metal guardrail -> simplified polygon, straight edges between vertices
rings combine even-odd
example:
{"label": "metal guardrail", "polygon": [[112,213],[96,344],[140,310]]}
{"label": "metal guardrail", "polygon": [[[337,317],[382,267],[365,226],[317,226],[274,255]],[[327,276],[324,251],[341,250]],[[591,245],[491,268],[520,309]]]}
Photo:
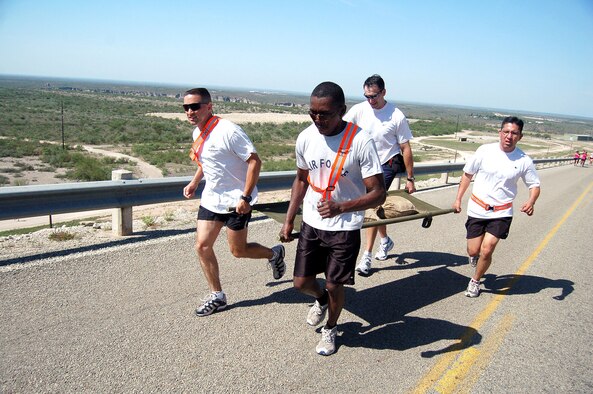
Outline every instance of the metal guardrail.
{"label": "metal guardrail", "polygon": [[[182,191],[192,178],[191,176],[154,179],[147,179],[91,182],[27,186],[5,187],[0,187],[0,220],[13,219],[101,209],[123,208],[151,204],[184,200]],[[259,191],[290,190],[297,171],[261,172],[258,184]],[[419,163],[414,166],[415,175],[421,175],[456,172],[462,170],[464,163],[453,163],[423,164]],[[574,161],[570,159],[545,159],[533,160],[537,164],[555,164]],[[195,194],[200,195],[203,188],[202,182]]]}

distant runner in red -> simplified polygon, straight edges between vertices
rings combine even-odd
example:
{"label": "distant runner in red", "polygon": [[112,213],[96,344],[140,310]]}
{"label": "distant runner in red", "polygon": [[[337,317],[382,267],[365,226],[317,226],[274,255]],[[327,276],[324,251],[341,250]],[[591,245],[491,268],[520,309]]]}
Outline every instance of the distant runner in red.
{"label": "distant runner in red", "polygon": [[509,233],[513,214],[513,202],[517,193],[517,184],[520,178],[529,189],[529,197],[519,210],[530,216],[534,214],[534,205],[540,194],[540,181],[531,158],[515,146],[521,140],[524,122],[516,117],[507,117],[503,120],[499,134],[499,142],[480,146],[473,157],[468,161],[464,167],[456,199],[452,206],[456,213],[461,212],[462,199],[473,177],[474,183],[467,210],[468,218],[466,223],[467,237],[467,249],[470,265],[476,269],[468,285],[465,295],[469,297],[478,297],[480,292],[480,280],[491,264],[493,253],[500,239],[506,239]]}

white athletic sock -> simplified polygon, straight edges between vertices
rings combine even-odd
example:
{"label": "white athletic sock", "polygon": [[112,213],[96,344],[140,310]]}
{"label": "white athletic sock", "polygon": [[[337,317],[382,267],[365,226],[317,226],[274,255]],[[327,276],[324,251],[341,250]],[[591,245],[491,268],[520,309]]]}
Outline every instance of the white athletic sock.
{"label": "white athletic sock", "polygon": [[387,244],[389,241],[389,236],[385,236],[387,237],[381,238],[381,243],[383,244]]}
{"label": "white athletic sock", "polygon": [[224,296],[224,291],[215,291],[213,292],[212,292],[216,297],[217,298],[222,300]]}

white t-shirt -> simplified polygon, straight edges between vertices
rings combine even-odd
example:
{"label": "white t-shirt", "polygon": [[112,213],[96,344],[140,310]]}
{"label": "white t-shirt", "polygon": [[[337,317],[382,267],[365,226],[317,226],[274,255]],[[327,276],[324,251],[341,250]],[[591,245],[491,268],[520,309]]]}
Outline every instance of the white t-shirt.
{"label": "white t-shirt", "polygon": [[[201,197],[201,206],[213,212],[220,213],[228,213],[228,207],[236,207],[243,193],[246,181],[248,165],[246,161],[252,153],[256,153],[254,145],[241,127],[225,119],[221,118],[204,143],[200,158],[204,175],[205,185]],[[251,205],[257,202],[257,188],[253,188]],[[194,141],[200,136],[200,129],[196,127],[193,133]]]}
{"label": "white t-shirt", "polygon": [[[529,189],[540,186],[540,181],[531,158],[518,148],[509,153],[505,152],[500,148],[500,144],[497,142],[480,146],[476,151],[475,155],[464,165],[463,172],[470,174],[475,174],[472,192],[475,196],[490,206],[499,206],[513,201],[517,193],[517,184],[520,178]],[[513,216],[513,208],[497,211],[487,211],[470,198],[468,204],[468,216],[479,218],[496,218]]]}
{"label": "white t-shirt", "polygon": [[[368,134],[359,129],[353,139],[350,151],[347,156],[340,178],[331,194],[331,200],[338,202],[356,199],[365,194],[366,190],[363,179],[382,173],[381,165],[373,141]],[[345,131],[333,136],[325,136],[320,134],[317,127],[313,124],[299,134],[296,144],[296,161],[298,168],[308,170],[311,182],[317,187],[324,189],[328,186],[328,182],[333,162]],[[303,221],[315,228],[328,231],[344,231],[357,230],[361,228],[364,220],[364,211],[349,212],[330,218],[322,218],[317,211],[317,204],[322,195],[311,187],[308,187],[303,203]]]}
{"label": "white t-shirt", "polygon": [[353,106],[344,117],[344,120],[352,122],[358,125],[370,134],[375,143],[381,163],[385,163],[394,156],[401,152],[400,145],[412,139],[412,134],[407,120],[404,114],[394,104],[387,102],[381,109],[375,110],[366,100]]}

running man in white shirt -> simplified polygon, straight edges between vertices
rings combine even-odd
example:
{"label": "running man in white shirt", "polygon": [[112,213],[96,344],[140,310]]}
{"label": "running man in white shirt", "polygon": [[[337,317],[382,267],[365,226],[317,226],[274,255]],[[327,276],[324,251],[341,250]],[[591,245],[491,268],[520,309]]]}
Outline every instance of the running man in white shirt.
{"label": "running man in white shirt", "polygon": [[[278,245],[270,249],[260,244],[247,242],[248,226],[252,211],[251,205],[257,201],[257,190],[256,185],[259,177],[261,162],[252,143],[246,133],[236,124],[213,115],[211,96],[206,88],[195,88],[185,92],[183,102],[184,109],[189,121],[195,128],[193,134],[194,143],[191,150],[190,156],[198,165],[195,175],[183,191],[184,197],[192,199],[201,180],[205,178],[205,185],[202,192],[197,222],[196,248],[201,266],[211,292],[196,310],[196,315],[202,317],[227,308],[227,300],[221,286],[218,263],[213,246],[223,226],[226,225],[228,242],[232,255],[237,258],[268,259],[275,279],[279,279],[284,275],[286,268],[284,260],[285,251],[283,245]],[[229,212],[229,207],[235,207],[234,212]]]}
{"label": "running man in white shirt", "polygon": [[474,176],[474,183],[467,210],[468,218],[466,223],[467,237],[467,249],[470,265],[476,269],[468,285],[465,295],[469,297],[478,297],[480,290],[480,279],[487,271],[492,261],[492,255],[500,239],[507,239],[513,215],[513,202],[517,193],[517,184],[520,178],[529,189],[529,197],[519,210],[530,216],[534,214],[534,205],[540,194],[540,181],[531,158],[515,146],[521,140],[524,122],[516,117],[507,117],[503,120],[499,134],[499,142],[480,146],[473,157],[468,161],[464,167],[456,199],[452,206],[456,213],[461,212],[462,199]]}
{"label": "running man in white shirt", "polygon": [[[397,173],[407,172],[406,190],[411,194],[416,191],[413,167],[413,153],[409,142],[413,137],[405,116],[392,102],[387,102],[385,98],[386,92],[384,81],[381,76],[375,74],[365,80],[363,87],[366,100],[353,106],[344,117],[344,120],[355,123],[371,135],[375,143],[382,166],[386,187],[388,191]],[[381,238],[379,249],[375,256],[376,260],[387,260],[389,251],[394,247],[394,243],[387,233],[387,225],[372,226],[366,229],[366,249],[355,271],[362,275],[368,275],[371,268],[371,256],[377,234],[378,232]]]}
{"label": "running man in white shirt", "polygon": [[[315,301],[307,316],[307,323],[313,327],[322,323],[327,313],[329,318],[321,331],[322,337],[316,348],[317,354],[330,355],[336,351],[335,340],[337,329],[337,322],[345,301],[344,285],[353,285],[355,264],[360,247],[360,231],[364,218],[364,210],[383,204],[386,194],[380,161],[373,140],[355,124],[342,120],[346,110],[344,93],[340,86],[331,82],[325,82],[318,85],[311,94],[309,113],[314,123],[299,134],[296,144],[297,175],[293,183],[290,202],[285,222],[280,233],[280,239],[284,242],[290,242],[298,209],[302,202],[302,223],[296,254],[294,272],[294,287],[304,293],[315,297]],[[321,287],[315,276],[325,273],[325,288]]]}

